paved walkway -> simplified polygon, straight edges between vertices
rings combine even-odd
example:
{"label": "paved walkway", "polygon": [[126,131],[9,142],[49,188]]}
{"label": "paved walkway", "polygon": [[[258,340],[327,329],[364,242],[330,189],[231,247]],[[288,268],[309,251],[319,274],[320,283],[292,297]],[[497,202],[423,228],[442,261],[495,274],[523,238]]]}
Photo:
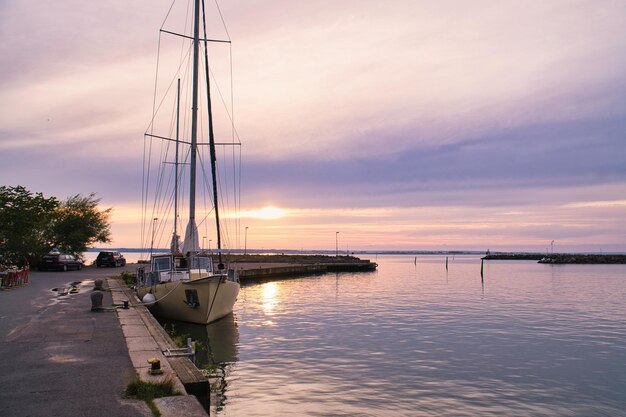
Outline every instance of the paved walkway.
{"label": "paved walkway", "polygon": [[[152,415],[144,402],[136,400],[122,400],[123,392],[128,382],[135,374],[116,312],[91,312],[90,296],[94,279],[106,277],[121,270],[86,268],[81,271],[63,272],[31,272],[29,285],[0,292],[0,416],[29,417],[71,416],[92,417],[113,416],[146,417]],[[51,289],[63,286],[73,281],[83,281],[78,287],[78,293],[61,296]],[[111,305],[111,294],[105,293],[105,305]]]}

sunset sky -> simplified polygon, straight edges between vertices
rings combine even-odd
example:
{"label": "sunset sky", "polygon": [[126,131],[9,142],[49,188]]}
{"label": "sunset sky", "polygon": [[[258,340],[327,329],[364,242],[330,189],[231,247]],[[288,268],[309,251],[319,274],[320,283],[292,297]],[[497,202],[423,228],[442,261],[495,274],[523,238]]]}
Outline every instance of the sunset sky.
{"label": "sunset sky", "polygon": [[[213,35],[232,38],[234,120],[242,146],[240,246],[246,226],[248,249],[335,249],[337,236],[340,250],[546,250],[554,240],[554,251],[626,251],[626,2],[622,0],[502,0],[393,0],[299,1],[277,0],[224,0],[219,4],[229,33],[225,34],[213,3],[206,2]],[[0,185],[22,185],[33,191],[62,199],[78,193],[97,193],[103,208],[112,207],[113,247],[140,247],[140,232],[143,135],[151,119],[158,32],[171,3],[167,0],[57,1],[0,3]]]}

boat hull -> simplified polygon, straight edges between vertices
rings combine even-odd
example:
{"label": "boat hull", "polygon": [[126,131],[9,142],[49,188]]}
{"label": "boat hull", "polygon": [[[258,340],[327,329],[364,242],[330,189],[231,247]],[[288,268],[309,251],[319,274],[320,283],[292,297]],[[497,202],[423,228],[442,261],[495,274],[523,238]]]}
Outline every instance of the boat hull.
{"label": "boat hull", "polygon": [[225,280],[221,277],[210,277],[197,280],[174,281],[137,288],[137,293],[141,300],[148,292],[154,295],[156,302],[147,306],[155,316],[173,320],[202,324],[207,324],[217,320],[231,313],[239,292],[240,286],[238,282]]}

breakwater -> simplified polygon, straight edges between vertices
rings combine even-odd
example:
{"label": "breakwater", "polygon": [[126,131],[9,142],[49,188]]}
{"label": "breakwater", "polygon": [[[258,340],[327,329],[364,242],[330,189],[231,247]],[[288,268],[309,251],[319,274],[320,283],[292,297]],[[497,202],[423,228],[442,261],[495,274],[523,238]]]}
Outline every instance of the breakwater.
{"label": "breakwater", "polygon": [[229,263],[229,268],[236,270],[241,280],[265,279],[278,277],[307,275],[312,274],[320,274],[328,272],[361,272],[374,271],[377,267],[376,263],[351,256],[298,255],[231,255],[228,257]]}
{"label": "breakwater", "polygon": [[487,260],[533,260],[537,261],[542,259],[546,255],[538,253],[490,253],[481,258]]}
{"label": "breakwater", "polygon": [[528,253],[491,253],[481,258],[487,260],[534,260],[540,263],[561,264],[626,264],[626,255],[620,254],[574,254],[560,253],[550,254]]}
{"label": "breakwater", "polygon": [[538,261],[541,263],[564,264],[626,264],[626,255],[619,255],[609,254],[605,255],[601,254],[552,254]]}

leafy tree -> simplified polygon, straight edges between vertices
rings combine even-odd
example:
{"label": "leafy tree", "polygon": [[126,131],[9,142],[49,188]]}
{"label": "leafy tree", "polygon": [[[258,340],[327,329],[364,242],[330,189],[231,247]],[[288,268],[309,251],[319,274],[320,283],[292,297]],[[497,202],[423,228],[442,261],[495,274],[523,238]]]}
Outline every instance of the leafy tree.
{"label": "leafy tree", "polygon": [[32,263],[37,263],[41,256],[56,247],[65,252],[79,256],[91,245],[97,242],[105,243],[110,241],[110,213],[112,209],[98,210],[99,200],[93,193],[86,197],[78,194],[60,203],[55,197],[45,198],[42,193],[32,193],[22,186],[0,186],[0,258],[0,262],[20,264],[26,259]]}
{"label": "leafy tree", "polygon": [[109,220],[111,208],[99,211],[98,206],[101,200],[93,193],[86,197],[79,194],[69,198],[60,204],[55,211],[54,219],[51,230],[52,234],[51,247],[57,247],[68,253],[79,255],[87,249],[88,247],[97,242],[105,243],[110,242],[110,225]]}
{"label": "leafy tree", "polygon": [[33,194],[23,186],[9,187],[0,185],[0,254],[6,263],[22,263],[24,258],[31,259],[38,257],[47,247],[47,230],[60,203],[53,197],[45,198],[42,193]]}

